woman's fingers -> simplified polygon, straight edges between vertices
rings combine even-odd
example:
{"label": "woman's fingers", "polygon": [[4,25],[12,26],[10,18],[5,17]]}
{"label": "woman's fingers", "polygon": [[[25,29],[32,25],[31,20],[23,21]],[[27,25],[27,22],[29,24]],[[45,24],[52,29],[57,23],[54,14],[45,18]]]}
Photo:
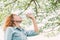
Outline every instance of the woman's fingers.
{"label": "woman's fingers", "polygon": [[35,17],[31,14],[26,14],[26,16],[32,19]]}

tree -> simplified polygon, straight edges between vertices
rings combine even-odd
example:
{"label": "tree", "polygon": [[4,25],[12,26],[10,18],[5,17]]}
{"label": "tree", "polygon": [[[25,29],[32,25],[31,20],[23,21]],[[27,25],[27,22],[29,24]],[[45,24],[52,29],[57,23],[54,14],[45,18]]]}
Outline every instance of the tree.
{"label": "tree", "polygon": [[[3,19],[8,15],[11,14],[11,12],[12,10],[16,10],[19,9],[20,10],[20,13],[19,16],[22,16],[23,17],[22,15],[25,15],[25,13],[24,13],[25,11],[28,10],[28,8],[32,8],[35,11],[33,13],[34,16],[35,16],[37,23],[39,26],[40,27],[40,32],[47,32],[48,33],[52,31],[52,32],[57,30],[57,31],[60,31],[59,29],[60,29],[60,13],[58,12],[60,10],[59,8],[60,8],[60,0],[0,0],[0,23],[2,25],[2,23],[4,21]],[[28,18],[25,18],[25,21],[22,22],[23,25],[22,26],[27,26],[25,24],[27,24],[27,25],[33,25],[31,24],[30,20],[26,21]],[[44,30],[52,29],[50,30],[48,32]],[[28,24],[28,23],[30,23]],[[56,28],[58,28],[56,29]],[[24,16],[25,17],[25,16]],[[41,27],[40,26],[41,26]]]}

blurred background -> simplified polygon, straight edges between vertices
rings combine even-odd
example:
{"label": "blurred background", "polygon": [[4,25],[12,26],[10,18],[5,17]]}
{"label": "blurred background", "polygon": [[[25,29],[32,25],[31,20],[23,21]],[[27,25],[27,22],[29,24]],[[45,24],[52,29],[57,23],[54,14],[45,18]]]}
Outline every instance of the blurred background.
{"label": "blurred background", "polygon": [[33,14],[36,19],[36,23],[37,22],[40,33],[39,35],[32,37],[28,37],[28,40],[46,40],[44,39],[49,40],[57,40],[58,39],[59,40],[60,34],[60,0],[0,0],[0,40],[3,40],[4,38],[4,31],[3,33],[2,27],[5,21],[6,16],[10,15],[11,13],[15,13],[21,17],[22,17],[23,21],[21,24],[22,27],[28,30],[30,30],[34,28],[32,27],[33,25],[30,19],[26,17],[26,15],[25,14],[29,12]]}

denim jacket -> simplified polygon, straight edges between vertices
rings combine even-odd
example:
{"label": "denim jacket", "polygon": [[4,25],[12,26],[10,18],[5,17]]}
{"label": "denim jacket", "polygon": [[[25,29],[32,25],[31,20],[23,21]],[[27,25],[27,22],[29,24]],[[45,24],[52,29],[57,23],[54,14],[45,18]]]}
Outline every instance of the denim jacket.
{"label": "denim jacket", "polygon": [[32,30],[28,31],[23,30],[25,29],[14,27],[8,27],[5,32],[5,40],[27,40],[27,36],[34,36],[38,34],[37,32],[36,34],[36,32]]}

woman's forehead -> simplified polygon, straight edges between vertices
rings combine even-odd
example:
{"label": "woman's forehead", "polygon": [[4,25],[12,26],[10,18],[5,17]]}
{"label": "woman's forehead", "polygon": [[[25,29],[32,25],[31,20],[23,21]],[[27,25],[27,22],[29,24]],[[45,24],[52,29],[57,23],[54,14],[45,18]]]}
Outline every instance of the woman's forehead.
{"label": "woman's forehead", "polygon": [[21,19],[21,17],[17,15],[12,16],[15,18],[13,19]]}

